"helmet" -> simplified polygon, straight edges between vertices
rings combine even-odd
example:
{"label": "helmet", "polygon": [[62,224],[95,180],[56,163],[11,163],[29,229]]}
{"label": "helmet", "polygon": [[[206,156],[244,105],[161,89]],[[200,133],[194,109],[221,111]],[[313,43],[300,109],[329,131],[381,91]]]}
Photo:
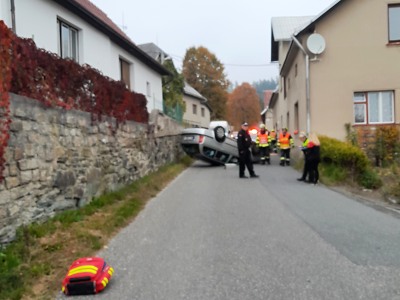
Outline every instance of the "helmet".
{"label": "helmet", "polygon": [[265,124],[260,124],[260,129],[266,129],[266,128]]}
{"label": "helmet", "polygon": [[275,132],[275,129],[272,129],[271,132]]}

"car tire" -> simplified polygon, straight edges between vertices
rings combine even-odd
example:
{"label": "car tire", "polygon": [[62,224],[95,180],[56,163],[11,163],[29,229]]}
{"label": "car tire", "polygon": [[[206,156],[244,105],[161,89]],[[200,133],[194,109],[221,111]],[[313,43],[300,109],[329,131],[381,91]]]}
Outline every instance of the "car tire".
{"label": "car tire", "polygon": [[214,128],[214,133],[216,141],[221,143],[224,142],[226,137],[225,133],[225,129],[221,126],[218,126]]}

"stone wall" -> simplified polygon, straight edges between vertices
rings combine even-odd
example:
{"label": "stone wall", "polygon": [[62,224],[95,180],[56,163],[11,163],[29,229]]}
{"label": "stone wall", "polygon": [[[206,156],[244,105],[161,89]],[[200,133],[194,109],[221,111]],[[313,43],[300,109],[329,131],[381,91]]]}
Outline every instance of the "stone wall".
{"label": "stone wall", "polygon": [[5,178],[0,184],[0,243],[6,243],[15,238],[16,229],[23,224],[45,220],[53,216],[59,211],[80,207],[91,201],[94,196],[98,196],[107,191],[114,190],[132,182],[168,163],[176,161],[184,155],[179,143],[180,126],[172,120],[156,111],[151,113],[149,125],[130,122],[116,127],[115,120],[110,118],[99,122],[92,122],[90,113],[46,107],[37,101],[11,94],[11,125],[9,142],[6,151],[6,167],[4,172]]}

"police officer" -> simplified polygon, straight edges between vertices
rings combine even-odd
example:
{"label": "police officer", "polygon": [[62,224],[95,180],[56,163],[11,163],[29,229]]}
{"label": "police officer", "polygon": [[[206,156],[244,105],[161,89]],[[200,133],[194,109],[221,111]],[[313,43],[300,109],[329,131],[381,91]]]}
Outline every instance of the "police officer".
{"label": "police officer", "polygon": [[259,176],[255,174],[252,161],[251,158],[251,154],[250,149],[252,141],[250,135],[248,131],[248,123],[244,122],[241,127],[241,129],[238,133],[237,143],[238,147],[239,157],[239,177],[242,178],[248,178],[245,174],[245,167],[247,166],[248,172],[249,170],[250,177],[255,178]]}

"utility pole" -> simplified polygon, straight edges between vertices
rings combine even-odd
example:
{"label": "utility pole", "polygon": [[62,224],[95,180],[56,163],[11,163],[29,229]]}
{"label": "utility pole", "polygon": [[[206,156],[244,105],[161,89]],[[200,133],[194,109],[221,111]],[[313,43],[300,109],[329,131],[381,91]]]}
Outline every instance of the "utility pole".
{"label": "utility pole", "polygon": [[11,7],[11,11],[12,27],[12,31],[13,31],[15,35],[16,33],[16,29],[15,12],[15,4],[14,0],[10,0]]}

